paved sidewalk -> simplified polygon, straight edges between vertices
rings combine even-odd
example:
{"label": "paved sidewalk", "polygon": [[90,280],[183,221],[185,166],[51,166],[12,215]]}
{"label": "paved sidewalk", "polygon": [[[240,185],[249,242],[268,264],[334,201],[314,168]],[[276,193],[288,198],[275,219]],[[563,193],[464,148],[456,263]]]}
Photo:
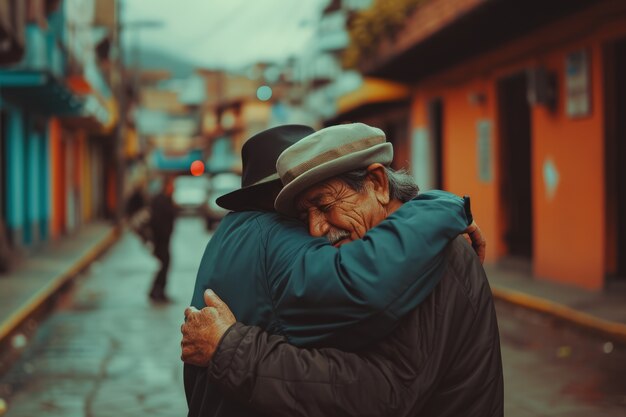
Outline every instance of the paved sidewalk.
{"label": "paved sidewalk", "polygon": [[115,242],[119,234],[118,229],[109,223],[103,222],[97,222],[85,226],[78,232],[53,243],[30,255],[12,270],[8,274],[0,275],[0,343],[15,330],[18,326],[51,297],[67,282],[85,268],[105,250]]}
{"label": "paved sidewalk", "polygon": [[493,291],[494,297],[501,300],[550,315],[603,336],[626,343],[626,287],[611,287],[603,291],[595,292],[534,278],[530,274],[510,268],[499,267],[495,265],[487,265],[485,268]]}
{"label": "paved sidewalk", "polygon": [[209,236],[201,218],[182,217],[177,220],[171,242],[171,261],[166,291],[173,301],[165,304],[153,304],[147,295],[160,263],[131,231],[124,231],[114,245],[87,270],[74,280],[72,288],[54,310],[30,337],[20,356],[0,379],[0,398],[7,402],[5,417],[133,417],[137,416],[170,417],[186,415],[187,407],[183,384],[183,365],[180,359],[180,327],[184,319],[184,311],[190,301],[199,264]]}

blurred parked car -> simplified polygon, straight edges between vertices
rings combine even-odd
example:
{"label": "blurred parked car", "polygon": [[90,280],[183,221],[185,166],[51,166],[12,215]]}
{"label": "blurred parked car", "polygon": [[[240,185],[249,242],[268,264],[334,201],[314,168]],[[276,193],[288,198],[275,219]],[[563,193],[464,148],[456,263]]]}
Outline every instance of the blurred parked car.
{"label": "blurred parked car", "polygon": [[210,180],[210,191],[206,208],[206,225],[208,230],[213,230],[219,222],[229,211],[217,205],[216,201],[218,197],[235,190],[241,187],[241,176],[233,173],[221,173],[213,176]]}
{"label": "blurred parked car", "polygon": [[209,195],[209,181],[206,177],[200,176],[197,177],[184,175],[175,178],[174,183],[173,202],[180,208],[183,213],[203,215]]}

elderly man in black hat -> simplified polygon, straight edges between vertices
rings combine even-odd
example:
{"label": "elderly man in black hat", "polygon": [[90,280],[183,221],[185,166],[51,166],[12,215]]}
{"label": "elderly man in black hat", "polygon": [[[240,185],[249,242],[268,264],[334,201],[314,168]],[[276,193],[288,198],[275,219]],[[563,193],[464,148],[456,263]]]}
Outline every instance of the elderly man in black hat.
{"label": "elderly man in black hat", "polygon": [[[274,168],[279,154],[299,140],[315,133],[311,128],[295,125],[277,127],[260,133],[247,141],[242,150],[243,165],[242,188],[219,199],[218,204],[234,211],[225,217],[208,245],[200,265],[191,308],[185,311],[189,324],[198,323],[196,309],[205,306],[205,291],[210,288],[225,300],[239,320],[285,337],[293,344],[306,347],[327,346],[351,350],[363,348],[390,334],[404,316],[426,298],[437,284],[446,266],[444,261],[447,244],[471,225],[471,214],[461,198],[442,192],[425,193],[407,202],[358,239],[344,245],[342,241],[331,242],[321,235],[311,237],[302,223],[274,213],[273,202],[282,187]],[[195,365],[185,364],[185,386],[190,416],[235,416],[256,414],[246,404],[223,395],[204,367],[207,363],[190,361]],[[198,345],[196,339],[193,346],[182,340],[183,354]],[[384,143],[385,162],[389,164],[392,150]]]}

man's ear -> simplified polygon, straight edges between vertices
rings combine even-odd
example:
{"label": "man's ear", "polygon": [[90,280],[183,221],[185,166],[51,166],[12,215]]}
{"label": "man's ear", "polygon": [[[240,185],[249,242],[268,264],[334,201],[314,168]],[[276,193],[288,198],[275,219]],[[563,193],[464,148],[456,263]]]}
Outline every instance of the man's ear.
{"label": "man's ear", "polygon": [[390,202],[389,189],[389,183],[387,174],[385,168],[382,164],[378,163],[373,163],[367,167],[369,178],[372,184],[374,193],[378,202],[382,205],[386,205]]}

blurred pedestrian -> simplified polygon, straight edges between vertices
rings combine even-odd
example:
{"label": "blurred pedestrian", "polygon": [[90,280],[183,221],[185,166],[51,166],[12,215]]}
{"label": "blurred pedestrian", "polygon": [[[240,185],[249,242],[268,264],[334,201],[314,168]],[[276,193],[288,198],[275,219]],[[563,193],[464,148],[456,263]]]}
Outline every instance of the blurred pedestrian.
{"label": "blurred pedestrian", "polygon": [[138,184],[134,186],[133,190],[126,203],[126,217],[131,218],[140,210],[146,205],[146,199],[144,193],[144,189],[143,184]]}
{"label": "blurred pedestrian", "polygon": [[176,216],[178,210],[172,199],[174,188],[174,178],[169,176],[165,178],[161,191],[153,197],[150,203],[150,223],[155,257],[160,261],[160,268],[155,276],[152,287],[149,293],[149,298],[155,302],[167,302],[171,301],[164,291],[167,283],[167,276],[170,263],[170,242]]}
{"label": "blurred pedestrian", "polygon": [[154,250],[152,232],[152,227],[150,219],[150,208],[147,203],[144,183],[140,183],[135,186],[126,204],[126,214],[129,228],[130,228],[152,252]]}

